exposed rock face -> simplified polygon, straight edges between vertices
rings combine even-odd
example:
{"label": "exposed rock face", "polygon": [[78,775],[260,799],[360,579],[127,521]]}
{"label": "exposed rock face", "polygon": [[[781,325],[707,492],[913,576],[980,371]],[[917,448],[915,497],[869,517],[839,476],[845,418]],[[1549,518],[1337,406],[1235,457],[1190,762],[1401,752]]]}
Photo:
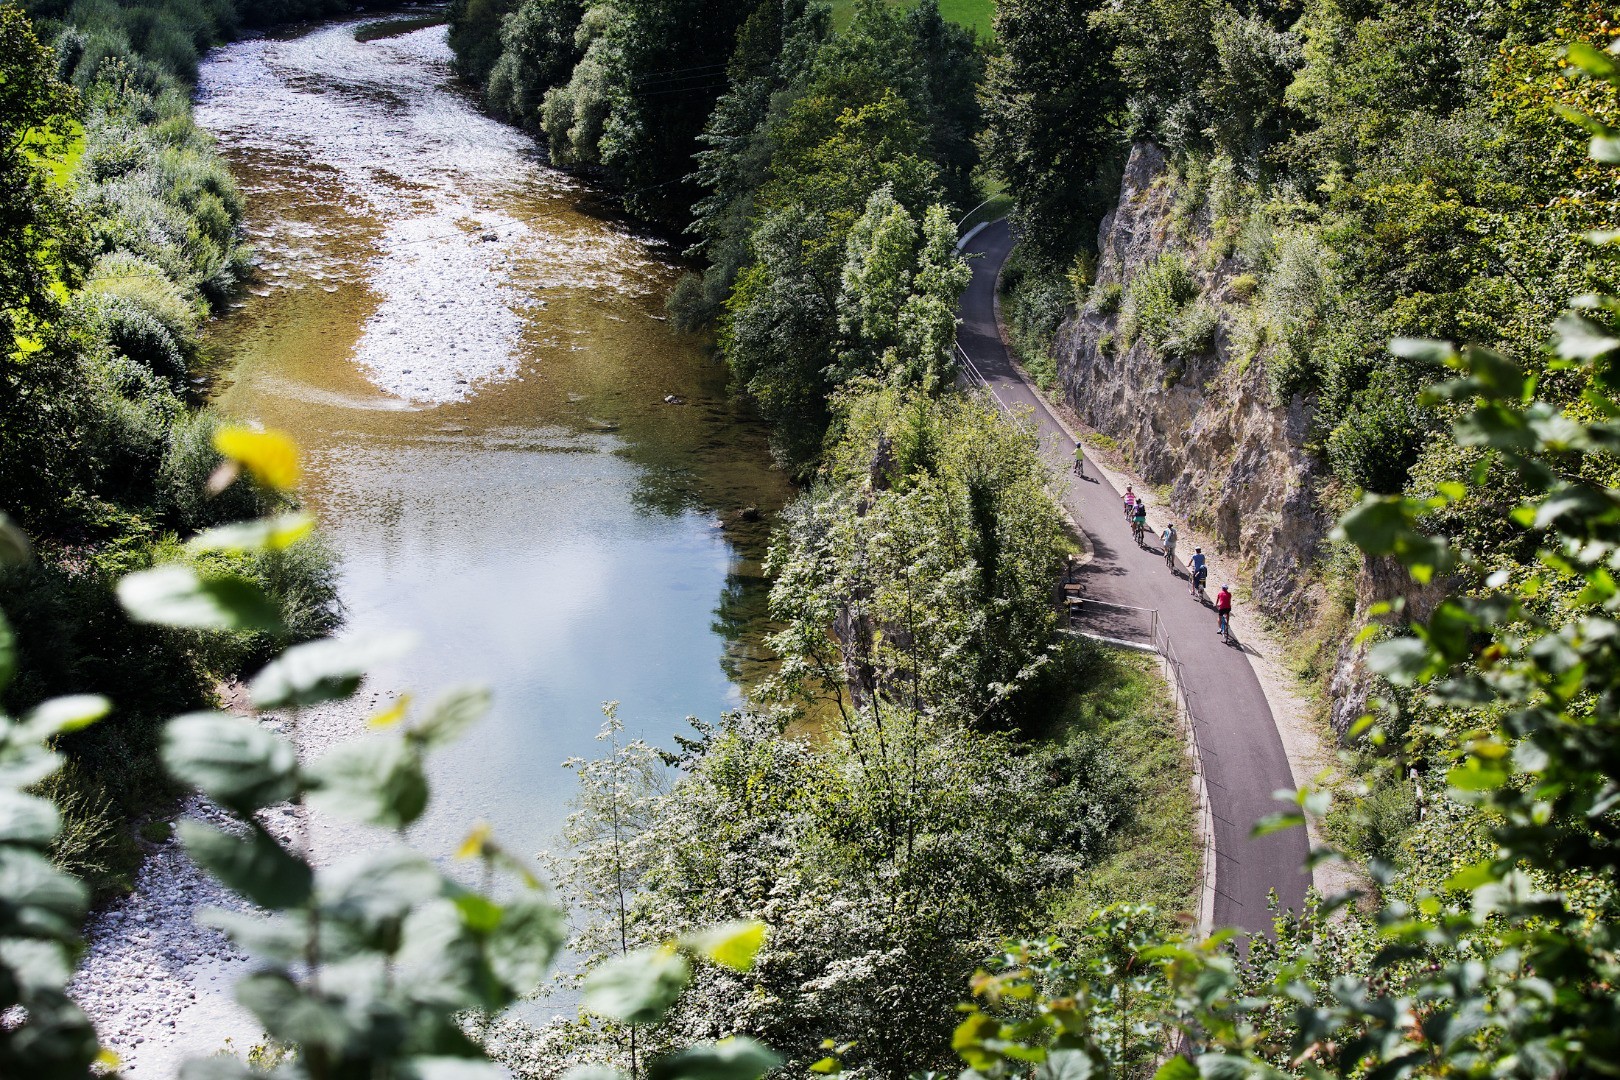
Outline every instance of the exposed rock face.
{"label": "exposed rock face", "polygon": [[1110,340],[1118,336],[1118,314],[1098,312],[1096,299],[1062,325],[1054,348],[1065,399],[1091,427],[1117,440],[1136,470],[1147,482],[1169,486],[1173,509],[1197,527],[1214,534],[1221,552],[1250,566],[1256,601],[1267,614],[1295,625],[1310,621],[1317,599],[1310,591],[1311,573],[1330,523],[1315,505],[1314,461],[1304,448],[1310,417],[1308,403],[1297,398],[1281,405],[1273,399],[1261,360],[1244,366],[1233,357],[1229,337],[1232,306],[1241,303],[1228,286],[1238,271],[1230,258],[1213,262],[1206,243],[1208,221],[1194,219],[1185,239],[1172,229],[1174,191],[1162,153],[1150,143],[1137,143],[1130,153],[1118,206],[1104,218],[1100,230],[1096,298],[1112,283],[1127,287],[1135,275],[1166,252],[1180,251],[1194,269],[1202,293],[1222,310],[1213,351],[1189,361],[1168,363],[1140,341],[1122,353]]}
{"label": "exposed rock face", "polygon": [[[1405,610],[1400,620],[1427,620],[1442,600],[1452,593],[1456,582],[1442,579],[1420,588],[1394,559],[1386,557],[1364,561],[1356,581],[1355,611],[1351,629],[1358,629],[1369,621],[1390,622],[1389,618],[1370,620],[1367,614],[1374,605],[1399,598],[1405,601]],[[1369,643],[1357,644],[1353,635],[1340,645],[1328,685],[1328,719],[1333,730],[1342,737],[1365,712],[1379,679],[1366,666]]]}

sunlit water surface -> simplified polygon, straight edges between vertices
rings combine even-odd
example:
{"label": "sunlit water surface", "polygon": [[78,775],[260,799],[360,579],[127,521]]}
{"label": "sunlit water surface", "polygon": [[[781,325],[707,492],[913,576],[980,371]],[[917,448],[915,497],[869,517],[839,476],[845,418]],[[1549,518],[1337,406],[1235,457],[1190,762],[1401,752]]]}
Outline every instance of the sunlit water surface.
{"label": "sunlit water surface", "polygon": [[[363,734],[367,713],[412,690],[420,702],[457,683],[481,682],[495,691],[494,711],[465,740],[435,758],[433,801],[411,840],[443,858],[478,819],[490,822],[503,846],[522,855],[557,848],[575,782],[563,759],[599,756],[600,703],[617,699],[628,733],[667,747],[690,714],[711,719],[735,704],[763,669],[763,586],[758,565],[772,513],[789,495],[782,475],[769,469],[761,431],[726,398],[724,374],[700,341],[671,330],[662,304],[677,275],[669,248],[591,210],[589,192],[544,165],[526,136],[481,116],[451,75],[444,30],[406,21],[378,32],[375,20],[238,43],[212,53],[202,66],[196,116],[217,137],[246,197],[259,274],[211,342],[221,361],[217,405],[229,415],[291,431],[307,456],[303,497],[338,552],[348,634],[413,630],[423,644],[404,660],[377,669],[357,701],[298,719],[306,752]],[[228,899],[167,843],[150,855],[133,893],[90,920],[91,945],[72,986],[131,1080],[174,1077],[183,1060],[253,1044],[258,1024],[230,1001],[229,987],[248,965],[196,914]],[[317,856],[328,861],[378,842],[375,834],[318,815],[309,825]],[[534,1019],[572,1004],[566,995],[522,1011]]]}
{"label": "sunlit water surface", "polygon": [[[481,818],[515,851],[553,847],[575,785],[564,758],[598,755],[599,703],[616,699],[630,733],[668,746],[690,713],[711,719],[736,704],[758,665],[763,594],[758,565],[767,523],[742,520],[743,507],[778,508],[788,493],[783,477],[769,468],[761,432],[726,398],[724,373],[700,340],[672,330],[662,307],[677,274],[666,246],[589,210],[589,192],[542,163],[527,136],[481,115],[451,75],[443,26],[361,41],[352,22],[289,38],[245,41],[214,52],[202,68],[196,116],[218,139],[245,194],[261,278],[215,337],[230,374],[217,402],[227,414],[291,431],[307,454],[303,496],[339,553],[348,634],[404,627],[424,642],[406,661],[377,672],[363,701],[481,681],[496,693],[492,716],[436,764],[434,803],[416,841],[441,852]],[[322,735],[357,733],[360,717],[339,715]]]}

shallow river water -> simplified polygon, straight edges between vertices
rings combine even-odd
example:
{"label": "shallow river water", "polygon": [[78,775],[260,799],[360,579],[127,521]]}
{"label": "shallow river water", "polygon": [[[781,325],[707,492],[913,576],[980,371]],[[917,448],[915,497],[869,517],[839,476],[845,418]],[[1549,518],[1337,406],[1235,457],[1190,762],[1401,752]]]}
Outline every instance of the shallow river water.
{"label": "shallow river water", "polygon": [[288,40],[253,40],[219,50],[203,68],[196,115],[218,137],[244,192],[263,281],[216,335],[234,375],[217,402],[225,413],[290,431],[308,457],[303,495],[341,556],[348,633],[404,627],[424,642],[397,670],[379,672],[373,690],[430,689],[472,679],[495,690],[496,712],[442,763],[438,815],[464,829],[470,815],[486,817],[521,851],[549,842],[573,782],[561,760],[594,753],[601,701],[617,699],[629,730],[665,742],[690,713],[711,718],[734,703],[751,654],[763,525],[739,520],[742,508],[779,506],[787,485],[769,466],[761,434],[725,396],[725,373],[698,338],[676,333],[662,311],[676,274],[665,247],[587,210],[590,192],[541,163],[528,136],[480,115],[450,76],[443,26],[361,42],[347,23]]}
{"label": "shallow river water", "polygon": [[[405,661],[375,673],[362,703],[477,681],[494,689],[493,714],[435,764],[434,802],[415,839],[427,851],[445,851],[479,818],[517,852],[553,847],[574,786],[564,758],[599,755],[600,702],[617,699],[628,732],[667,746],[689,713],[711,719],[735,703],[759,664],[763,587],[758,566],[770,514],[789,494],[784,477],[769,468],[762,432],[726,398],[724,372],[698,338],[678,334],[663,318],[663,302],[677,275],[670,248],[594,210],[590,191],[544,165],[527,136],[481,115],[451,75],[443,26],[358,40],[359,21],[225,46],[202,65],[196,116],[217,138],[244,192],[260,278],[214,335],[225,368],[217,405],[229,415],[290,431],[306,454],[303,496],[339,555],[347,634],[403,627],[423,642]],[[163,1075],[178,1051],[210,1052],[232,1025],[198,1020],[229,983],[216,969],[228,962],[192,940],[165,940],[165,898],[139,894],[101,926],[80,987],[140,1075]],[[332,713],[318,741],[359,732],[359,716]],[[345,846],[327,825],[323,844]]]}

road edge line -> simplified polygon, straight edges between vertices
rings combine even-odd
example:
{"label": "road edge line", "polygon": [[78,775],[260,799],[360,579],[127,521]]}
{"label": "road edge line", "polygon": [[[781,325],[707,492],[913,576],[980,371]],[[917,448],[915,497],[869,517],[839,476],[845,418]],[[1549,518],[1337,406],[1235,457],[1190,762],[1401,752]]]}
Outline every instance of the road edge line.
{"label": "road edge line", "polygon": [[[1121,646],[1152,652],[1158,656],[1167,681],[1182,706],[1178,711],[1185,720],[1183,733],[1184,749],[1193,765],[1193,787],[1198,810],[1195,828],[1200,845],[1199,901],[1197,907],[1197,930],[1199,939],[1207,939],[1212,932],[1217,866],[1214,838],[1214,816],[1193,720],[1178,672],[1167,656],[1156,647],[1081,634]],[[1070,441],[1083,448],[1084,444],[1017,359],[1002,322],[1000,292],[1005,259],[998,268],[992,288],[992,309],[998,335],[1010,364],[1045,412]],[[976,233],[995,222],[985,222],[977,226],[959,241],[958,253]],[[1083,537],[1085,527],[1062,507]],[[1093,459],[1092,464],[1102,473],[1101,465]],[[1086,537],[1088,550],[1095,546]],[[992,397],[996,396],[993,389],[985,386]],[[1277,723],[1274,711],[1273,724]]]}

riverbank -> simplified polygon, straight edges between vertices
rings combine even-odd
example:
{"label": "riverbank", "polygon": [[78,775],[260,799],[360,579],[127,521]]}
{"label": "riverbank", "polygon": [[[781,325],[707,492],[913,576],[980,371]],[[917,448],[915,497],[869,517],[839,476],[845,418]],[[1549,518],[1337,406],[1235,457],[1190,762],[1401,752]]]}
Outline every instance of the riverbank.
{"label": "riverbank", "polygon": [[301,543],[274,555],[188,554],[175,541],[226,521],[286,508],[281,500],[241,484],[217,498],[204,496],[206,480],[220,461],[210,441],[218,421],[205,402],[210,364],[205,329],[246,278],[250,256],[240,231],[242,199],[211,138],[195,124],[187,99],[195,60],[189,44],[224,35],[229,4],[203,10],[164,0],[149,7],[75,7],[71,23],[29,23],[16,7],[6,9],[4,82],[31,104],[8,111],[8,145],[3,182],[9,201],[0,318],[21,346],[0,368],[0,497],[5,511],[30,538],[35,559],[0,571],[0,603],[20,642],[17,676],[6,681],[0,704],[17,716],[51,696],[95,690],[116,703],[118,720],[61,738],[68,765],[38,788],[59,807],[64,824],[50,855],[101,900],[127,892],[141,858],[141,830],[176,797],[156,759],[159,724],[169,715],[208,706],[215,683],[257,667],[278,643],[253,630],[208,636],[138,624],[124,617],[113,591],[119,577],[162,560],[204,563],[254,581],[278,606],[293,641],[320,635],[337,623],[330,562],[318,542]]}
{"label": "riverbank", "polygon": [[[243,193],[257,274],[208,339],[227,366],[214,405],[228,416],[290,430],[306,453],[305,501],[337,555],[348,633],[410,627],[435,646],[372,676],[362,707],[471,678],[491,685],[497,706],[476,734],[435,761],[436,802],[411,839],[429,852],[450,850],[476,818],[490,819],[508,849],[527,854],[552,846],[573,790],[563,759],[594,754],[599,702],[616,697],[632,730],[668,745],[690,714],[713,716],[734,705],[770,656],[762,647],[764,541],[790,486],[767,462],[763,431],[731,399],[702,338],[674,333],[662,311],[677,272],[662,241],[590,213],[591,192],[548,167],[523,136],[477,114],[453,80],[440,26],[383,35],[373,17],[239,42],[211,53],[200,68],[195,114],[219,145]],[[253,1038],[231,1022],[227,952],[190,926],[197,909],[219,898],[169,843],[157,845],[132,894],[100,914],[75,991],[133,1077],[168,1077],[171,1062]],[[298,724],[305,753],[363,730],[364,713],[312,712]],[[317,851],[334,854],[364,841],[357,832],[317,826]]]}

